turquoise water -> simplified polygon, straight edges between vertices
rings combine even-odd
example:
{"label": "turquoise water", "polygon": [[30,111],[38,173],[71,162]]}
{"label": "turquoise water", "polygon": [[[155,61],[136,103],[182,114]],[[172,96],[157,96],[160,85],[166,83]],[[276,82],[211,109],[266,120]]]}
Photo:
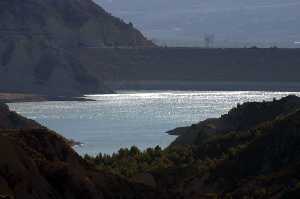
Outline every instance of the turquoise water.
{"label": "turquoise water", "polygon": [[190,125],[206,118],[217,117],[225,113],[231,108],[237,104],[247,101],[255,101],[270,100],[292,94],[300,95],[300,93],[276,92],[255,92],[251,91],[247,92],[213,92],[169,91],[140,91],[138,92],[130,91],[118,94],[104,95],[94,95],[86,96],[86,98],[96,100],[87,102],[43,102],[15,103],[9,104],[10,108],[27,117],[33,119],[54,130],[66,137],[83,143],[83,146],[75,148],[78,153],[95,155],[99,152],[110,154],[117,151],[122,147],[138,146],[142,149],[159,145],[166,148],[176,137],[165,134],[165,132],[176,127]]}

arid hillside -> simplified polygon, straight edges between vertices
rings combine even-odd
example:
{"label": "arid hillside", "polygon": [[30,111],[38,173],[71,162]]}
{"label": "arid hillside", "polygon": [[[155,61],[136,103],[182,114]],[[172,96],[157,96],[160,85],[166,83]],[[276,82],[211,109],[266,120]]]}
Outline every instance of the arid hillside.
{"label": "arid hillside", "polygon": [[92,1],[90,0],[45,0],[41,1],[37,0],[24,1],[20,0],[4,0],[0,2],[0,92],[10,92],[35,93],[53,95],[79,95],[85,93],[108,93],[113,92],[104,85],[102,81],[93,74],[88,73],[84,65],[78,58],[77,49],[83,47],[113,47],[111,46],[141,47],[154,46],[139,31],[134,28],[132,24],[126,24],[121,20],[112,16]]}

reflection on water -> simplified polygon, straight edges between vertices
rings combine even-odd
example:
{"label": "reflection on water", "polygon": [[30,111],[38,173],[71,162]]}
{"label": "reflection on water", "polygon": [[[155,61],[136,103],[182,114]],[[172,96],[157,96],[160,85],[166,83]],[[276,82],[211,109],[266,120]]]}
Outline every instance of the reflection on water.
{"label": "reflection on water", "polygon": [[295,94],[300,95],[300,93],[276,92],[255,92],[251,91],[247,92],[205,92],[175,91],[150,91],[140,92],[128,91],[120,94],[98,95],[89,95],[85,98],[96,100],[87,102],[41,102],[19,103],[9,104],[10,108],[25,116],[36,120],[46,126],[60,133],[66,137],[84,143],[84,146],[75,148],[81,154],[111,153],[115,152],[122,147],[128,147],[135,145],[143,149],[158,145],[165,147],[176,138],[163,133],[176,127],[188,125],[210,117],[217,117],[226,112],[238,103],[249,101],[254,101],[271,100],[274,98],[280,98],[289,94]]}

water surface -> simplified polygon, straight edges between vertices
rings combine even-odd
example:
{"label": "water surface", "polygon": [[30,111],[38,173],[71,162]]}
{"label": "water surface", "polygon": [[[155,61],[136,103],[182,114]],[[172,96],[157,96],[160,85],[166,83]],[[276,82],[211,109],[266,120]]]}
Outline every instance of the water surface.
{"label": "water surface", "polygon": [[180,126],[190,125],[204,119],[214,117],[218,117],[226,112],[238,103],[249,101],[257,101],[270,100],[292,94],[300,95],[300,93],[248,91],[238,92],[179,91],[131,91],[118,94],[100,95],[90,95],[86,97],[97,101],[81,102],[43,102],[15,103],[9,104],[10,108],[27,117],[33,119],[54,130],[66,137],[84,143],[84,146],[75,148],[81,155],[86,153],[94,155],[100,152],[110,154],[117,151],[122,147],[128,147],[135,145],[143,149],[156,146],[167,147],[176,137],[165,134],[166,131]]}

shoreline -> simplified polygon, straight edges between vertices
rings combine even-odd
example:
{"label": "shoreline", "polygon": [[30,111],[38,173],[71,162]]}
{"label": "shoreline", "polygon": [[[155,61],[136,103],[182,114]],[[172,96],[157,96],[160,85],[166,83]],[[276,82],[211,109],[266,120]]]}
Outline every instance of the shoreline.
{"label": "shoreline", "polygon": [[270,82],[266,81],[267,82],[253,81],[182,81],[176,80],[172,81],[168,80],[169,81],[153,80],[137,80],[133,81],[126,80],[118,81],[107,81],[104,83],[114,90],[118,91],[123,90],[169,90],[198,91],[259,91],[282,92],[300,92],[300,82],[282,82],[274,81]]}
{"label": "shoreline", "polygon": [[[116,91],[116,94],[120,94],[124,91],[190,91],[255,91],[278,92],[300,92],[300,82],[260,82],[246,81],[242,82],[214,81],[209,82],[207,81],[171,81],[149,80],[144,80],[132,81],[124,80],[122,81],[106,81],[106,84],[114,90]],[[34,102],[57,101],[74,101],[81,102],[96,101],[94,100],[85,98],[85,95],[77,96],[55,96],[30,93],[18,93],[0,92],[0,103],[13,103]],[[94,95],[101,95],[101,93],[94,93]]]}
{"label": "shoreline", "polygon": [[90,101],[94,101],[94,100],[83,98],[85,96],[52,96],[33,94],[15,93],[0,93],[0,103],[16,103],[31,102],[35,102],[54,101],[76,101],[80,102]]}

